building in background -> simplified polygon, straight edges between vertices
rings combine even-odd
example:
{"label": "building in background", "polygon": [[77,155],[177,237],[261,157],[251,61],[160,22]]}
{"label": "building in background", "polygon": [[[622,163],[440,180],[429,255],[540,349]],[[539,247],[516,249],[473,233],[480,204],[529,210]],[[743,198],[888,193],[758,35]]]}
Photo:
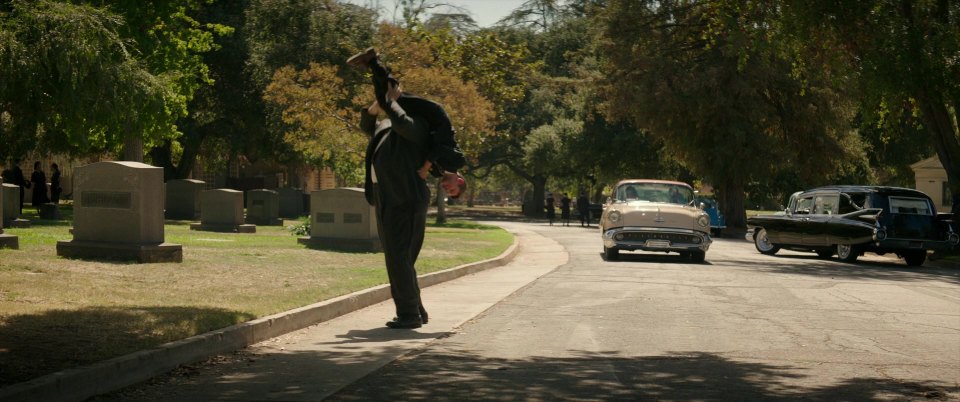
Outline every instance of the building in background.
{"label": "building in background", "polygon": [[949,212],[952,207],[952,201],[948,186],[947,174],[938,157],[934,156],[912,164],[911,167],[915,174],[915,188],[929,195],[936,204],[938,212]]}

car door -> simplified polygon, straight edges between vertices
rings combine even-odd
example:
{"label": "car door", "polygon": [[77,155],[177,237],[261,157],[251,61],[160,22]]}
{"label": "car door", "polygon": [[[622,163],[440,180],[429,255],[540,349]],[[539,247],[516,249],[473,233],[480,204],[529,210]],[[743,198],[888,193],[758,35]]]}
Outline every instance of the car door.
{"label": "car door", "polygon": [[803,234],[807,229],[806,227],[809,222],[809,218],[813,208],[814,194],[803,194],[797,197],[796,202],[793,209],[783,222],[777,235],[778,239],[773,241],[780,244],[799,245],[803,245]]}
{"label": "car door", "polygon": [[830,241],[831,225],[831,221],[836,215],[839,205],[839,192],[824,192],[815,195],[813,201],[813,207],[810,215],[800,224],[803,226],[802,233],[802,244],[806,246],[818,247],[833,245]]}

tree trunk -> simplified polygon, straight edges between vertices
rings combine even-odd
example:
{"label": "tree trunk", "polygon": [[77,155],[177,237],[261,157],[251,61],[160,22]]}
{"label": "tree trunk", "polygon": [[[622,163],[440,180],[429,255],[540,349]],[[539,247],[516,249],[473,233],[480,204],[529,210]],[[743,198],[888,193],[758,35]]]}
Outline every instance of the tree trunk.
{"label": "tree trunk", "polygon": [[544,209],[545,191],[545,186],[548,178],[544,175],[539,173],[530,174],[511,163],[506,163],[506,166],[511,169],[514,173],[533,184],[534,191],[532,200],[528,203],[525,197],[522,201],[524,216],[531,217],[542,217],[545,213]]}
{"label": "tree trunk", "polygon": [[444,200],[446,196],[441,184],[442,177],[436,180],[436,202],[437,206],[436,223],[437,225],[441,225],[446,223],[445,204]]}
{"label": "tree trunk", "polygon": [[123,154],[123,160],[126,161],[143,162],[144,151],[143,144],[143,139],[139,137],[128,136],[124,141]]}
{"label": "tree trunk", "polygon": [[539,175],[534,175],[531,180],[530,180],[534,187],[533,198],[530,204],[525,211],[525,216],[532,217],[543,217],[545,214],[544,206],[545,194],[545,186],[547,181],[546,177]]}
{"label": "tree trunk", "polygon": [[723,182],[716,191],[720,205],[720,209],[725,217],[727,228],[746,229],[745,201],[744,184],[731,181],[728,182]]}

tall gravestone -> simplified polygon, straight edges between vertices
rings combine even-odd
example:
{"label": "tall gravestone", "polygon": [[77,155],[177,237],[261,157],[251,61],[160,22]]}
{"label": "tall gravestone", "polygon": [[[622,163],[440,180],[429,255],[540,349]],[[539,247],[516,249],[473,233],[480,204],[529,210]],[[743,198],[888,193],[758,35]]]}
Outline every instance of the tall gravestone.
{"label": "tall gravestone", "polygon": [[74,169],[73,240],[57,242],[57,255],[73,258],[136,260],[141,263],[172,262],[182,262],[182,245],[164,242],[163,192],[163,169],[137,162],[120,162],[113,161],[93,163]]}
{"label": "tall gravestone", "polygon": [[246,223],[258,225],[275,226],[282,226],[283,222],[279,215],[279,196],[276,191],[264,189],[248,190],[246,198]]}
{"label": "tall gravestone", "polygon": [[301,189],[291,188],[282,188],[277,190],[279,197],[279,217],[292,219],[297,218],[304,214],[303,192]]}
{"label": "tall gravestone", "polygon": [[[0,248],[7,248],[18,249],[19,246],[18,241],[18,237],[13,235],[5,234],[3,230],[4,224],[3,226],[4,208],[0,208]],[[5,205],[3,204],[4,198],[4,192],[0,188],[0,205]],[[0,185],[2,185],[2,179],[0,179]]]}
{"label": "tall gravestone", "polygon": [[204,188],[205,182],[200,180],[188,179],[178,179],[174,180],[170,180],[166,183],[165,208],[165,216],[167,219],[182,220],[195,220],[199,218],[201,206],[200,199],[200,195]]}
{"label": "tall gravestone", "polygon": [[228,189],[214,189],[201,192],[201,222],[189,225],[192,230],[223,232],[256,233],[256,225],[244,223],[243,191]]}
{"label": "tall gravestone", "polygon": [[300,237],[297,242],[316,248],[329,248],[356,251],[380,251],[382,247],[378,236],[375,209],[366,202],[363,188],[337,188],[311,192],[311,233],[309,237]]}
{"label": "tall gravestone", "polygon": [[13,184],[5,183],[1,185],[3,194],[3,216],[2,221],[4,227],[13,228],[27,228],[31,226],[29,220],[21,219],[20,200],[20,194],[21,188]]}

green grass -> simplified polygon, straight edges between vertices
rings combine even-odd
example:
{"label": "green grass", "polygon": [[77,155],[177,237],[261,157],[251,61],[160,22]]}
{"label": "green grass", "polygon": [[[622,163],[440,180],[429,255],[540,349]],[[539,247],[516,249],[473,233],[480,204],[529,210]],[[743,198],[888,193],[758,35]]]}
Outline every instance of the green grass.
{"label": "green grass", "polygon": [[[166,241],[183,245],[183,263],[140,264],[121,262],[64,259],[56,256],[56,240],[70,240],[69,222],[35,220],[29,229],[4,229],[7,233],[19,236],[20,250],[0,249],[0,387],[60,370],[110,358],[386,283],[387,278],[381,253],[351,253],[310,249],[302,245],[283,227],[258,226],[256,235],[191,231],[185,222],[168,222],[165,228]],[[417,266],[420,275],[500,255],[512,242],[513,236],[499,228],[453,220],[445,226],[429,226]],[[286,220],[286,225],[299,223]]]}

